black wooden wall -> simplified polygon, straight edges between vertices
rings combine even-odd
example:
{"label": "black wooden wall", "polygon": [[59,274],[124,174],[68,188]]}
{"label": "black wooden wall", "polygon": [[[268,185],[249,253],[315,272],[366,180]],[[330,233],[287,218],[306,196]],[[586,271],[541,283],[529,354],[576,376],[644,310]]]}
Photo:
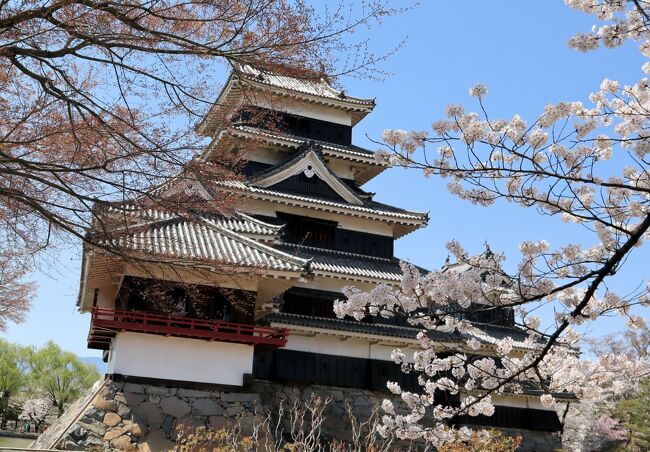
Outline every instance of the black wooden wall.
{"label": "black wooden wall", "polygon": [[[348,357],[279,349],[278,350],[255,353],[253,371],[255,378],[302,384],[319,384],[377,391],[387,391],[386,382],[391,381],[399,383],[402,389],[406,391],[417,392],[421,391],[416,374],[405,374],[396,363],[387,361]],[[461,416],[452,420],[453,425],[470,425],[525,429],[551,432],[560,430],[560,424],[557,414],[553,411],[548,411],[523,408],[496,406],[494,415],[490,417],[482,416],[473,417]],[[441,393],[435,396],[440,398],[440,402],[455,406],[459,405],[459,397]]]}

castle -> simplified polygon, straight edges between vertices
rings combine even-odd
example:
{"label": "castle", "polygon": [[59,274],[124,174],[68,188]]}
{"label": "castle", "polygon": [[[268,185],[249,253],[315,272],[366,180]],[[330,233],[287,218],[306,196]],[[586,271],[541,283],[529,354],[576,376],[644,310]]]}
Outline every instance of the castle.
{"label": "castle", "polygon": [[[174,423],[183,416],[217,426],[216,419],[232,408],[227,401],[245,400],[228,394],[252,393],[262,382],[272,387],[327,388],[351,394],[370,394],[374,401],[387,396],[386,381],[395,381],[408,390],[418,390],[416,376],[404,373],[390,358],[396,346],[408,354],[418,348],[417,335],[420,329],[401,321],[370,317],[360,320],[335,318],[332,305],[345,285],[368,289],[379,283],[398,285],[401,277],[400,261],[393,256],[394,241],[428,224],[428,214],[379,203],[361,187],[388,167],[374,158],[373,152],[352,144],[353,127],[375,108],[375,99],[356,98],[333,88],[325,80],[301,79],[264,72],[248,66],[235,67],[215,103],[197,130],[212,139],[201,158],[208,160],[232,149],[248,148],[239,179],[216,181],[208,187],[198,183],[168,188],[193,192],[207,203],[221,193],[233,193],[238,199],[236,212],[224,215],[198,212],[184,216],[159,208],[124,204],[106,212],[129,220],[118,243],[126,249],[137,250],[155,260],[136,263],[86,246],[84,253],[78,309],[91,314],[88,348],[103,350],[108,368],[106,378],[114,386],[94,406],[109,413],[116,394],[136,394],[131,405],[125,396],[114,407],[122,422],[106,429],[121,428],[108,441],[124,438],[122,444],[144,443],[156,431],[158,441],[173,440]],[[462,418],[459,423],[493,426],[531,438],[528,448],[537,448],[560,427],[556,412],[541,405],[535,391],[524,394],[492,397],[497,409],[492,418]],[[513,312],[507,307],[472,313],[455,313],[473,322],[484,345],[482,353],[490,354],[489,337],[513,336],[516,350],[523,351],[525,333],[515,327]],[[427,333],[439,343],[440,352],[464,350],[467,336],[442,330]],[[162,311],[147,288],[161,282],[175,312]],[[140,437],[128,431],[127,418],[148,424]],[[196,409],[197,401],[217,397],[220,409]],[[174,398],[178,413],[162,405],[164,400]]]}

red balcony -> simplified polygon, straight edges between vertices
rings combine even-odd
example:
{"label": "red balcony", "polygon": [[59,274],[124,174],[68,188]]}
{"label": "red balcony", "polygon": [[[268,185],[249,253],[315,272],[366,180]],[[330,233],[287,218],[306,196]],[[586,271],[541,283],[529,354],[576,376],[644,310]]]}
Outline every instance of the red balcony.
{"label": "red balcony", "polygon": [[272,347],[283,347],[287,343],[288,329],[283,329],[214,320],[206,320],[181,317],[171,317],[137,311],[117,310],[94,307],[92,311],[91,325],[88,337],[88,348],[107,350],[117,332],[124,331],[180,337]]}

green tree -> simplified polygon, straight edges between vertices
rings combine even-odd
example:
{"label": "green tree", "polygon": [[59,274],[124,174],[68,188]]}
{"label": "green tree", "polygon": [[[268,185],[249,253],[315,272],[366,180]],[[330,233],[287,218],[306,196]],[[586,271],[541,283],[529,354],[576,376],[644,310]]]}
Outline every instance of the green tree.
{"label": "green tree", "polygon": [[64,411],[65,405],[77,398],[84,390],[92,386],[100,377],[99,373],[94,366],[82,363],[73,353],[65,352],[57,345],[50,341],[41,348],[31,353],[28,359],[31,384],[34,391],[50,398],[57,408],[59,417]]}
{"label": "green tree", "polygon": [[650,450],[650,378],[645,378],[640,383],[637,393],[629,399],[620,400],[616,405],[612,414],[613,417],[620,420],[623,428],[628,432],[628,442],[618,447],[618,450],[645,451]]}
{"label": "green tree", "polygon": [[22,347],[0,339],[0,425],[3,429],[6,424],[8,414],[10,410],[10,402],[27,383],[26,367],[25,363],[26,349]]}

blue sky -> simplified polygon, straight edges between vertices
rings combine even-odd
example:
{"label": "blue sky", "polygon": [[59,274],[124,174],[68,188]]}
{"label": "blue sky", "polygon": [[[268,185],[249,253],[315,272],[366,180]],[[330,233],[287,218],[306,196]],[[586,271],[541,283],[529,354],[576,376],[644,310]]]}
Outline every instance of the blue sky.
{"label": "blue sky", "polygon": [[[604,77],[631,84],[643,76],[639,68],[644,61],[634,46],[582,54],[568,48],[566,42],[573,33],[590,29],[594,22],[590,16],[570,9],[560,0],[531,1],[505,0],[490,2],[475,0],[425,1],[413,10],[387,20],[384,26],[371,30],[372,44],[377,50],[388,49],[408,34],[404,47],[380,67],[394,74],[382,81],[343,79],[342,83],[351,95],[377,98],[377,108],[354,129],[354,144],[376,148],[364,135],[378,139],[385,128],[428,130],[432,121],[441,117],[447,103],[462,103],[474,108],[467,90],[478,82],[486,83],[490,91],[486,101],[491,115],[509,118],[516,112],[531,120],[550,102],[562,100],[587,100],[588,94],[597,89]],[[485,210],[448,195],[444,181],[427,179],[417,172],[391,169],[363,187],[377,193],[376,200],[415,210],[432,212],[428,228],[410,234],[397,242],[396,255],[428,268],[437,268],[446,258],[445,243],[456,238],[471,251],[480,251],[487,240],[494,250],[505,251],[510,257],[509,262],[516,262],[518,242],[545,239],[555,247],[567,242],[592,243],[592,238],[580,226],[563,224],[559,219],[540,216],[536,213],[503,202]],[[36,275],[40,288],[29,317],[24,324],[9,327],[5,338],[19,343],[39,345],[50,339],[82,356],[99,356],[85,348],[89,317],[75,312],[79,275],[77,252],[62,252],[57,264]],[[650,258],[647,247],[636,250],[612,285],[622,291],[636,287],[647,276],[643,270]],[[617,319],[607,319],[595,325],[593,335],[615,331],[622,324]]]}

